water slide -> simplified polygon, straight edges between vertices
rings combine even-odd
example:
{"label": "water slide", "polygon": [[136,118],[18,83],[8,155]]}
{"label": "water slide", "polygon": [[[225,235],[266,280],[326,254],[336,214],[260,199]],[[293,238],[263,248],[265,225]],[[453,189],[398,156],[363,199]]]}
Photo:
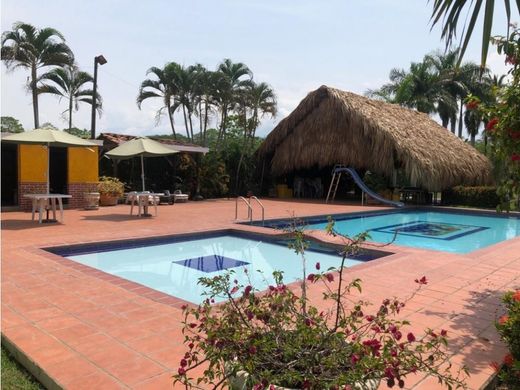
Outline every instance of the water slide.
{"label": "water slide", "polygon": [[384,204],[390,205],[394,207],[404,207],[404,203],[400,202],[394,201],[384,198],[367,187],[354,168],[346,167],[339,167],[334,170],[335,174],[346,172],[350,174],[355,182],[359,188],[372,198]]}

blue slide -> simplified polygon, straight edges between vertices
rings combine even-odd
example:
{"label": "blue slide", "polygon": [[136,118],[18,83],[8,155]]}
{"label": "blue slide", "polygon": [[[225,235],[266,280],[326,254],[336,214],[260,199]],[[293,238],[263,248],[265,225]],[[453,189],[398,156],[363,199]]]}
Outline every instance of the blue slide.
{"label": "blue slide", "polygon": [[367,187],[354,168],[347,167],[335,168],[334,173],[347,172],[351,175],[353,179],[359,188],[372,198],[384,204],[387,204],[396,207],[404,207],[404,203],[390,200],[382,197]]}

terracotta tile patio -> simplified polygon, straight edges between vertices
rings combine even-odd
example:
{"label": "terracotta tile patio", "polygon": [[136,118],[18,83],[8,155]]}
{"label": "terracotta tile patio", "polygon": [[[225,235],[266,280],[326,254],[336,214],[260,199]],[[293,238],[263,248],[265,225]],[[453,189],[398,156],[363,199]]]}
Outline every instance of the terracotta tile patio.
{"label": "terracotta tile patio", "polygon": [[[269,229],[234,224],[235,200],[210,200],[159,207],[159,216],[146,219],[129,216],[129,207],[122,205],[95,211],[66,210],[64,224],[38,224],[30,221],[30,214],[19,212],[2,213],[2,341],[21,350],[32,370],[47,384],[54,384],[69,389],[172,389],[171,376],[184,352],[181,335],[179,301],[142,287],[76,264],[39,249],[44,247],[111,240],[129,239],[230,228],[274,233]],[[500,297],[506,290],[520,287],[520,237],[465,255],[460,255],[394,246],[389,249],[396,254],[351,268],[347,274],[363,279],[363,297],[373,302],[390,295],[406,298],[411,295],[417,285],[412,280],[424,274],[430,283],[408,303],[403,315],[412,322],[413,330],[430,327],[447,329],[450,340],[451,361],[455,366],[468,365],[471,376],[466,380],[470,389],[481,389],[494,373],[488,363],[502,360],[505,350],[494,329],[493,321],[500,313]],[[308,201],[283,201],[265,200],[266,218],[317,215],[371,210],[375,208],[349,205],[329,205]],[[418,375],[406,384],[415,389],[438,389],[438,383]],[[320,297],[319,287],[313,286],[310,293],[314,298]]]}

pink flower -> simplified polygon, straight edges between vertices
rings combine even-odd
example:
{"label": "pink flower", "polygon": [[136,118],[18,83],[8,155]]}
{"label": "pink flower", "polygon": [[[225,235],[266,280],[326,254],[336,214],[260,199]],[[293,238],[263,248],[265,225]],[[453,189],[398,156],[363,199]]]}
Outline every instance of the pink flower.
{"label": "pink flower", "polygon": [[513,153],[511,157],[511,161],[516,162],[516,161],[520,161],[520,154]]}
{"label": "pink flower", "polygon": [[359,356],[355,354],[354,353],[351,357],[351,362],[354,366],[360,359]]}
{"label": "pink flower", "polygon": [[428,282],[425,276],[423,276],[419,279],[415,279],[415,283],[417,283],[421,285],[426,285]]}
{"label": "pink flower", "polygon": [[187,309],[188,307],[188,305],[187,304],[183,304],[181,307],[181,308],[183,311]]}
{"label": "pink flower", "polygon": [[186,373],[186,371],[183,367],[179,367],[178,370],[178,374],[181,375],[185,375]]}
{"label": "pink flower", "polygon": [[412,334],[411,332],[407,334],[407,339],[410,343],[416,341],[416,339],[413,333]]}
{"label": "pink flower", "polygon": [[189,327],[193,329],[193,328],[197,327],[197,324],[195,323],[191,323],[190,322]]}
{"label": "pink flower", "polygon": [[495,117],[496,118],[492,118],[486,125],[485,130],[490,131],[494,130],[499,121],[499,119]]}
{"label": "pink flower", "polygon": [[250,311],[248,311],[247,310],[246,315],[248,319],[248,320],[252,320],[254,318],[254,314]]}
{"label": "pink flower", "polygon": [[441,335],[442,337],[446,337],[447,335],[447,331],[444,329],[441,330]]}
{"label": "pink flower", "polygon": [[181,367],[186,367],[187,365],[188,364],[186,359],[181,359],[180,364]]}
{"label": "pink flower", "polygon": [[195,348],[194,347],[194,342],[193,344],[192,342],[188,344],[188,347],[191,349]]}
{"label": "pink flower", "polygon": [[334,276],[330,273],[329,273],[325,275],[327,279],[329,282],[333,282],[334,280]]}
{"label": "pink flower", "polygon": [[374,316],[370,315],[368,315],[364,318],[369,322],[372,322],[374,320]]}
{"label": "pink flower", "polygon": [[249,349],[249,353],[252,354],[256,354],[257,350],[255,346],[250,346]]}
{"label": "pink flower", "polygon": [[307,280],[311,282],[314,282],[316,278],[314,274],[310,273],[312,274],[310,274],[307,276]]}
{"label": "pink flower", "polygon": [[248,296],[250,293],[252,289],[252,287],[253,286],[249,285],[247,287],[246,285],[244,292],[244,296]]}
{"label": "pink flower", "polygon": [[504,359],[504,363],[506,366],[511,367],[513,365],[514,359],[512,355],[512,354],[508,353],[510,354],[505,355]]}
{"label": "pink flower", "polygon": [[235,286],[230,290],[230,294],[235,294],[238,290],[239,289],[238,286]]}
{"label": "pink flower", "polygon": [[320,262],[317,262],[315,265],[316,269],[319,270],[320,270],[321,266],[320,267]]}

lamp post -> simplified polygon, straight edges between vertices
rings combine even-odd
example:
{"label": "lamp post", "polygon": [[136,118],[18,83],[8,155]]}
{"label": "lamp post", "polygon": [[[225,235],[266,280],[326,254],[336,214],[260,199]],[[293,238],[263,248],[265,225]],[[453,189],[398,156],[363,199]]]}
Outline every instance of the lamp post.
{"label": "lamp post", "polygon": [[91,139],[95,139],[96,121],[97,89],[97,74],[98,64],[103,65],[107,63],[107,61],[103,55],[99,55],[94,58],[94,73],[93,88],[92,105],[91,128]]}

